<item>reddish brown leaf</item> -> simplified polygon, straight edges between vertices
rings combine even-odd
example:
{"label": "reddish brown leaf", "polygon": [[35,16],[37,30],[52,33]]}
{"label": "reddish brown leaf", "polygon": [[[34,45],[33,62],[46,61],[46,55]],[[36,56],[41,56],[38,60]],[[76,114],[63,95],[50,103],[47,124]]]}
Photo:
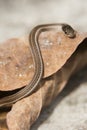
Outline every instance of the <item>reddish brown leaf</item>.
{"label": "reddish brown leaf", "polygon": [[[8,90],[12,90],[23,87],[24,86],[28,84],[31,80],[34,74],[34,66],[31,53],[29,48],[28,37],[27,38],[11,39],[0,45],[0,90],[6,91]],[[77,35],[76,38],[72,39],[68,38],[63,32],[56,32],[50,31],[48,32],[43,32],[40,34],[39,41],[43,58],[44,64],[44,77],[47,77],[53,74],[59,70],[66,62],[69,57],[70,57],[77,47],[81,42],[84,38],[86,36],[78,33],[75,35]]]}

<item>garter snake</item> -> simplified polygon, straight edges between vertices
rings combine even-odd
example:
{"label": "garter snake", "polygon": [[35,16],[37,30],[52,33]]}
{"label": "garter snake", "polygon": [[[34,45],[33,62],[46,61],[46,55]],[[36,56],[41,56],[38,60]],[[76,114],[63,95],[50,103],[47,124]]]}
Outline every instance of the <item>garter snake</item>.
{"label": "garter snake", "polygon": [[7,106],[11,105],[21,99],[31,94],[35,89],[39,83],[42,78],[44,69],[44,65],[42,56],[40,48],[38,41],[38,38],[41,32],[44,31],[52,30],[56,30],[58,29],[57,26],[61,26],[64,33],[70,38],[74,38],[75,36],[75,32],[74,30],[70,25],[66,24],[58,23],[60,24],[48,24],[36,26],[30,33],[29,38],[29,42],[32,54],[33,59],[35,66],[35,70],[34,75],[30,83],[20,90],[14,94],[4,97],[0,99],[0,107]]}

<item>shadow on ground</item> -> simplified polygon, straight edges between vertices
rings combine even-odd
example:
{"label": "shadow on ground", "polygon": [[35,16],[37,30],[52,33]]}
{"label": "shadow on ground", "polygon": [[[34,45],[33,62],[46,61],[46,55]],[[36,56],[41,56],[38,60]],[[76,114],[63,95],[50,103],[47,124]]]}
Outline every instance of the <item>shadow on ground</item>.
{"label": "shadow on ground", "polygon": [[59,94],[55,100],[55,101],[52,102],[51,105],[44,110],[43,109],[38,119],[32,127],[31,130],[38,130],[39,126],[44,123],[48,118],[49,120],[49,118],[55,109],[56,109],[57,105],[59,105],[62,100],[67,96],[69,96],[69,94],[75,91],[80,87],[80,85],[86,82],[87,82],[87,66],[81,70],[77,73],[75,74],[71,77],[63,91]]}

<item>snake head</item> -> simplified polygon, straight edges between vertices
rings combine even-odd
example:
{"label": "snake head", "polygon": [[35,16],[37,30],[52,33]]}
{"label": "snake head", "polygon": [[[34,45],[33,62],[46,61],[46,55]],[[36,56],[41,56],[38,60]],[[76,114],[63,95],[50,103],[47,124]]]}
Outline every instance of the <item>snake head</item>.
{"label": "snake head", "polygon": [[62,29],[66,35],[70,38],[75,38],[76,36],[76,32],[70,25],[66,24],[67,25],[63,25],[62,28]]}

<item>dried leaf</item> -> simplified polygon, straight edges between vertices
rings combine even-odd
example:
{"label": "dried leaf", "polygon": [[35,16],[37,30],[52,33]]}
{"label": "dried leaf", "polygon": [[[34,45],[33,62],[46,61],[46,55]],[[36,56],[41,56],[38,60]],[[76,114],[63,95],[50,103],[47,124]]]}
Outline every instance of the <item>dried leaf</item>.
{"label": "dried leaf", "polygon": [[[66,63],[61,69],[51,76],[47,78],[42,80],[39,87],[40,87],[38,91],[37,91],[29,97],[25,98],[13,105],[12,109],[7,115],[7,122],[9,129],[10,130],[29,130],[30,127],[35,121],[38,117],[43,107],[45,107],[50,104],[55,97],[61,92],[71,75],[86,65],[87,65],[87,38],[78,48]],[[23,120],[21,119],[22,117],[23,119]],[[14,122],[15,119],[15,124]],[[82,62],[83,61],[85,62]]]}
{"label": "dried leaf", "polygon": [[[28,85],[31,80],[34,74],[34,64],[33,62],[31,53],[29,48],[28,37],[27,38],[15,39],[11,39],[0,45],[0,90],[6,91],[9,90],[13,90]],[[53,74],[59,70],[65,63],[69,57],[70,57],[77,47],[81,42],[84,38],[85,36],[81,34],[77,33],[76,36],[77,34],[76,38],[72,39],[68,38],[63,32],[57,32],[50,31],[46,32],[43,32],[40,34],[39,41],[42,54],[44,63],[44,77],[47,77]]]}
{"label": "dried leaf", "polygon": [[[69,78],[72,74],[86,65],[87,65],[87,34],[78,34],[77,32],[77,35],[75,39],[70,39],[67,37],[61,32],[59,32],[55,34],[52,32],[46,32],[46,34],[41,34],[39,39],[42,55],[44,60],[45,68],[45,72],[44,77],[41,81],[38,87],[38,90],[30,96],[19,101],[13,105],[12,110],[8,113],[7,114],[6,118],[7,126],[5,125],[1,125],[3,120],[3,118],[5,123],[5,117],[4,119],[2,115],[1,116],[2,112],[0,114],[1,119],[0,120],[0,129],[19,130],[29,130],[31,125],[33,124],[38,117],[43,107],[45,107],[50,104],[55,97],[61,92],[65,85],[68,81]],[[1,83],[1,90],[11,90],[22,87],[27,84],[31,79],[33,75],[34,66],[29,69],[30,68],[28,67],[33,65],[33,63],[30,51],[28,49],[28,42],[26,38],[22,38],[20,39],[16,39],[10,40],[3,45],[0,46],[0,55],[4,58],[0,58],[1,60],[1,65],[3,69],[0,70],[1,73],[2,71],[2,75],[0,77],[4,77],[1,79],[3,79]],[[46,44],[42,41],[47,37],[52,43]],[[6,79],[7,79],[6,83],[3,83],[5,79],[4,78],[6,72]],[[9,64],[10,66],[10,71],[8,68]],[[23,74],[26,74],[24,78]],[[9,60],[7,59],[11,59],[10,63]],[[13,79],[10,78],[15,78],[13,82]],[[18,74],[19,77],[16,77],[17,75]],[[11,58],[7,58],[10,56]],[[17,69],[16,71],[16,67],[18,67]],[[20,74],[23,76],[19,76]],[[83,60],[84,62],[81,61]],[[6,63],[5,65],[3,64]]]}

